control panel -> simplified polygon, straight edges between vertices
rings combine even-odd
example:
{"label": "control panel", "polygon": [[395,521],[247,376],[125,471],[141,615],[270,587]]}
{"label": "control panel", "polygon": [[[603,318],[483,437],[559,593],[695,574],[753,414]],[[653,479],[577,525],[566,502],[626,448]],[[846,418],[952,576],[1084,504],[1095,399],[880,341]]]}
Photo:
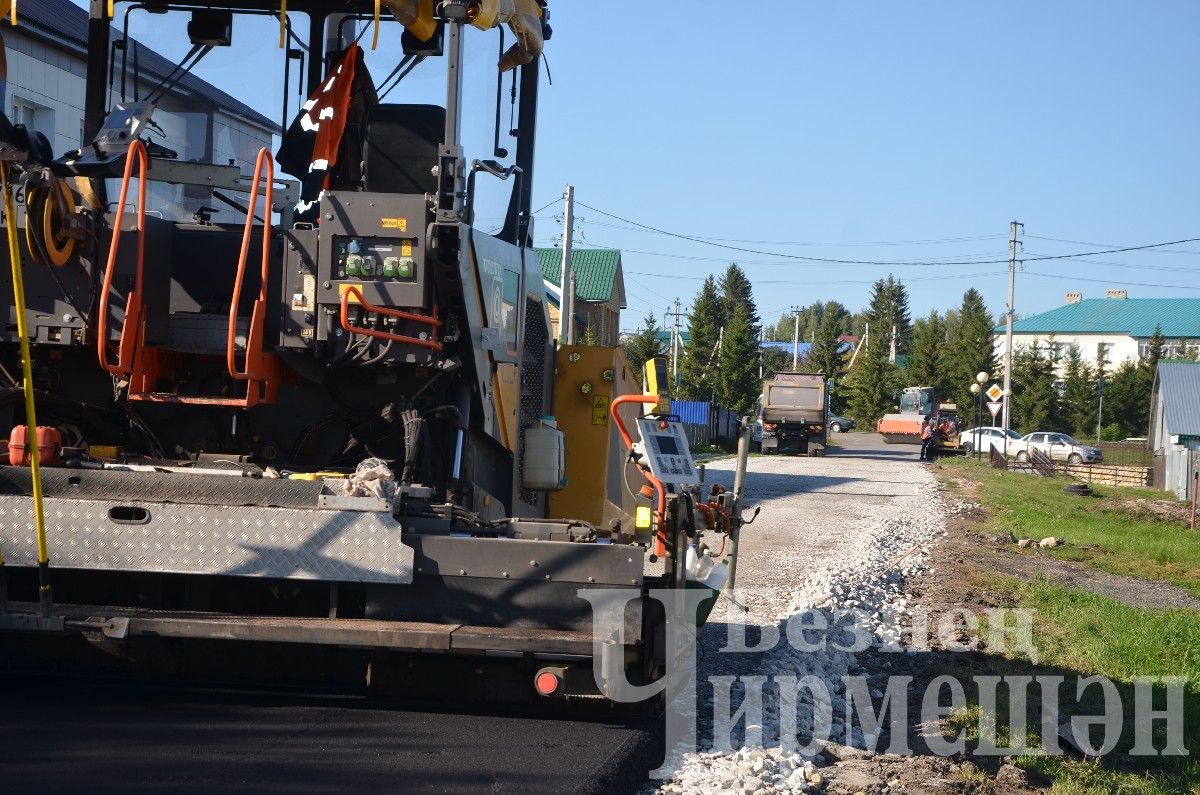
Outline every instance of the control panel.
{"label": "control panel", "polygon": [[413,282],[417,281],[417,269],[415,255],[417,240],[411,238],[358,237],[335,236],[333,243],[333,253],[334,279],[376,279]]}
{"label": "control panel", "polygon": [[646,462],[650,467],[653,475],[665,484],[686,485],[699,483],[699,476],[695,469],[684,427],[678,420],[646,416],[638,417],[638,425]]}

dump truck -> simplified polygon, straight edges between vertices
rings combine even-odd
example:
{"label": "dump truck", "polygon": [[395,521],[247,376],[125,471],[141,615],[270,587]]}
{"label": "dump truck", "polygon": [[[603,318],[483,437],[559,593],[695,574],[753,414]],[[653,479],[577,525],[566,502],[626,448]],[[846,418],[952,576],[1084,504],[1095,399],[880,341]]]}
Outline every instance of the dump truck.
{"label": "dump truck", "polygon": [[933,387],[925,386],[905,387],[901,392],[899,398],[898,412],[885,414],[877,423],[877,432],[881,434],[886,443],[901,444],[922,444],[922,428],[936,413],[938,405],[936,391]]}
{"label": "dump truck", "polygon": [[[45,133],[0,119],[0,170],[13,281],[0,288],[8,322],[0,336],[0,423],[11,432],[0,472],[0,657],[4,666],[117,666],[178,674],[239,672],[237,681],[315,680],[420,690],[413,665],[455,672],[453,692],[522,699],[596,694],[592,665],[637,684],[656,680],[663,671],[665,611],[650,591],[686,588],[685,550],[698,543],[736,555],[741,493],[701,489],[679,422],[653,406],[618,349],[556,349],[534,239],[531,205],[542,53],[551,35],[546,0],[295,0],[285,8],[252,0],[140,3],[93,0],[88,7],[84,147],[53,153]],[[278,25],[282,143],[233,163],[161,105],[187,91],[189,72],[213,49],[274,47]],[[114,33],[145,14],[168,14],[187,25],[153,22],[164,38],[177,31],[188,54],[172,69],[156,72]],[[623,633],[596,639],[588,588],[616,589],[629,597]],[[488,142],[471,157],[463,118],[487,120]],[[403,81],[413,72],[444,89],[433,103]],[[477,224],[489,196],[502,221]],[[199,197],[201,206],[181,217],[180,202]],[[13,209],[15,187],[27,196],[22,215]],[[298,80],[305,102],[287,105]],[[216,206],[234,209],[235,221],[221,220]]]}
{"label": "dump truck", "polygon": [[785,453],[818,456],[824,454],[827,438],[827,379],[824,373],[781,372],[764,381],[761,403],[762,440],[760,449],[764,454]]}

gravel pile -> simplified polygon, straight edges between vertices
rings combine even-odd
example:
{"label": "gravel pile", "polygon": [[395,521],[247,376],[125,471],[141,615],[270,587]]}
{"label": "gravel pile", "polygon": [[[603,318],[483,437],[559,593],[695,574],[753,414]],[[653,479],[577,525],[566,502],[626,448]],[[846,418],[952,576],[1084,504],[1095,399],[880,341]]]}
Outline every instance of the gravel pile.
{"label": "gravel pile", "polygon": [[[700,636],[698,660],[699,734],[702,752],[686,755],[678,773],[658,789],[663,793],[784,793],[816,791],[827,785],[829,755],[820,753],[820,745],[791,754],[798,744],[780,743],[778,690],[773,678],[816,676],[827,684],[830,700],[815,711],[809,692],[801,688],[795,725],[801,747],[813,736],[813,719],[832,706],[832,723],[824,733],[835,743],[873,749],[877,737],[863,737],[858,725],[846,733],[842,675],[858,673],[854,653],[833,648],[835,639],[847,647],[854,641],[849,631],[830,631],[826,645],[816,651],[796,649],[787,641],[784,626],[789,617],[814,609],[848,620],[842,611],[858,611],[857,627],[869,632],[875,646],[900,643],[899,615],[906,609],[905,579],[927,571],[926,553],[944,530],[947,507],[939,495],[937,480],[918,462],[882,456],[831,456],[824,458],[752,458],[747,487],[750,505],[762,505],[760,519],[743,530],[743,547],[738,566],[738,606],[723,598]],[[729,685],[712,677],[768,677],[763,693],[763,724],[736,728],[733,738],[713,743],[714,692],[726,689],[735,712],[745,692],[739,679]],[[722,651],[733,637],[745,640],[746,648],[756,649],[758,631],[729,630],[736,621],[778,630],[780,642],[755,653]],[[710,480],[732,481],[732,462],[710,464]],[[873,700],[883,694],[872,687]]]}

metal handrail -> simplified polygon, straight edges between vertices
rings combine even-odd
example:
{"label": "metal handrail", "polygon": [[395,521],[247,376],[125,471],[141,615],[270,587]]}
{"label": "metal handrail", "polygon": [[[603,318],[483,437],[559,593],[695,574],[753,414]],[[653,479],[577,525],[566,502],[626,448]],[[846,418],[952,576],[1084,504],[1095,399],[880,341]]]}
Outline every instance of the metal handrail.
{"label": "metal handrail", "polygon": [[[226,356],[227,370],[232,378],[243,381],[264,380],[263,355],[263,338],[268,299],[271,230],[270,215],[273,204],[274,162],[268,149],[262,148],[258,153],[252,179],[246,218],[229,313]],[[257,202],[264,164],[267,172],[265,195],[266,210],[264,214],[263,224],[259,295],[254,304],[247,332],[244,370],[238,370],[236,363],[236,333],[239,304],[243,285],[251,235],[255,218],[254,212]]]}
{"label": "metal handrail", "polygon": [[[136,138],[129,144],[113,226],[111,243],[100,296],[97,335],[97,351],[101,367],[112,376],[126,376],[131,374],[144,314],[141,298],[143,282],[148,155],[144,144]],[[139,165],[137,215],[137,245],[135,282],[133,291],[127,295],[121,338],[118,343],[117,364],[110,363],[107,352],[108,318],[110,296],[118,251],[125,205],[135,156]]]}

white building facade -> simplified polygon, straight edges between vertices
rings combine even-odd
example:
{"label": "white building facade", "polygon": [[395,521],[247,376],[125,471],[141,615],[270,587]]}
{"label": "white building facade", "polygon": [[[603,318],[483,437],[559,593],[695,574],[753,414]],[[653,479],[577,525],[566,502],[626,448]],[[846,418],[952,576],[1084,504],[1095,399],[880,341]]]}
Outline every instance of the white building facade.
{"label": "white building facade", "polygon": [[[1064,306],[1014,322],[1013,336],[1014,350],[1037,343],[1042,346],[1052,346],[1061,367],[1069,346],[1077,345],[1085,362],[1094,367],[1102,362],[1106,370],[1111,370],[1128,361],[1135,361],[1146,355],[1156,328],[1160,328],[1164,338],[1164,358],[1185,358],[1190,351],[1200,349],[1200,298],[1127,298],[1124,291],[1111,291],[1107,298],[1085,299],[1078,293],[1070,293]],[[1006,349],[1004,327],[997,327],[995,339],[997,359],[1003,360]]]}

